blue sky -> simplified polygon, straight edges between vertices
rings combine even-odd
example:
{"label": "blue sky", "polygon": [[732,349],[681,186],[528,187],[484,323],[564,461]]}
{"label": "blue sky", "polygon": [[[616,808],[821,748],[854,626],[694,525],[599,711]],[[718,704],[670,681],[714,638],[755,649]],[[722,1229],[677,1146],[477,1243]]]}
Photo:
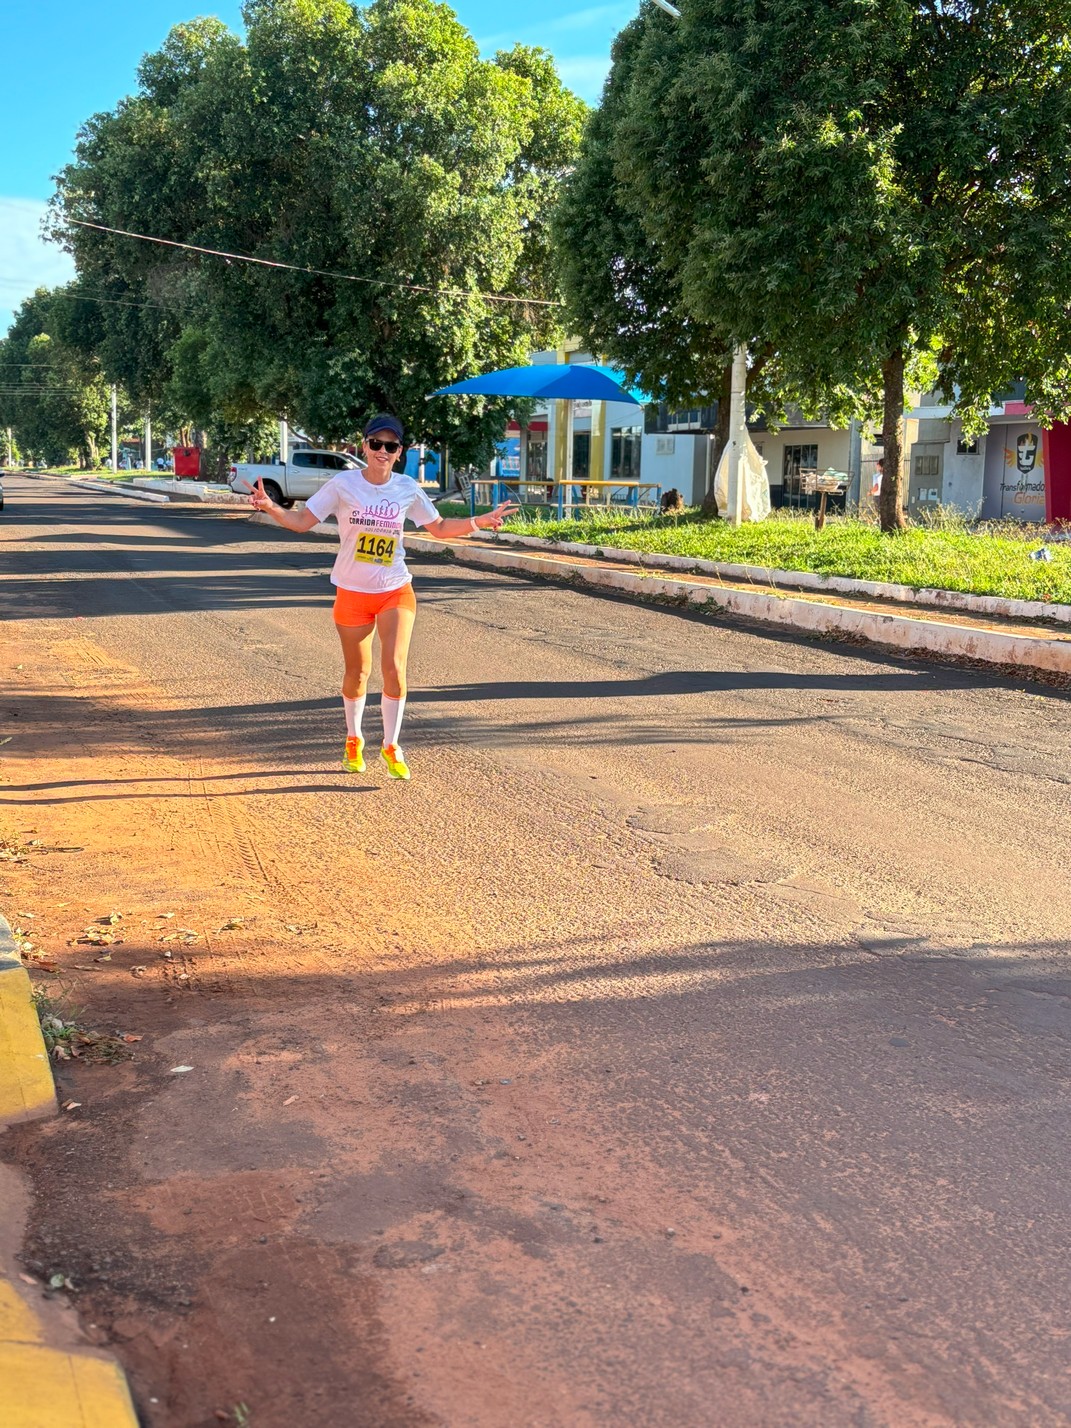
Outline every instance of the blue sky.
{"label": "blue sky", "polygon": [[[2,7],[5,60],[0,121],[0,336],[7,330],[14,307],[39,284],[53,285],[74,275],[67,255],[39,238],[40,220],[52,191],[52,177],[69,158],[79,125],[93,113],[110,109],[135,87],[135,69],[143,54],[158,47],[173,24],[210,12],[240,30],[240,6],[234,2],[205,7],[189,0],[50,0],[43,4],[6,0]],[[515,20],[498,0],[459,0],[454,9],[486,54],[518,42],[541,45],[555,55],[564,81],[589,102],[596,102],[608,68],[611,41],[637,10],[638,0],[590,5],[562,0],[541,0],[539,23],[532,22],[533,10],[521,6]]]}

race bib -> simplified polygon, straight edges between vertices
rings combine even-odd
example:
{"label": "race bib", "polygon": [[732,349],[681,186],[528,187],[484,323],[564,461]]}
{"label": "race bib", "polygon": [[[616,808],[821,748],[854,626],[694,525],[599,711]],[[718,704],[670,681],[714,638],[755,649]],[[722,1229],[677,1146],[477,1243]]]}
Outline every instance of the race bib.
{"label": "race bib", "polygon": [[389,567],[394,561],[397,544],[397,537],[371,534],[366,532],[357,537],[354,549],[354,561],[378,564]]}

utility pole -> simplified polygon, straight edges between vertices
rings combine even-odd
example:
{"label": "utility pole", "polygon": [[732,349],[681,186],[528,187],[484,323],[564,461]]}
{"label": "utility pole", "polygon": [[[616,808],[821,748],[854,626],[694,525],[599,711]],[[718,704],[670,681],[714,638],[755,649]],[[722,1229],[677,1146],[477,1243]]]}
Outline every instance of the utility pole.
{"label": "utility pole", "polygon": [[117,412],[117,391],[116,384],[111,385],[111,404],[110,408],[111,424],[111,469],[114,475],[118,470]]}
{"label": "utility pole", "polygon": [[151,413],[146,413],[144,424],[144,463],[145,469],[151,471],[152,467],[152,430]]}
{"label": "utility pole", "polygon": [[12,429],[9,425],[6,429],[6,464],[10,466],[13,465],[13,444]]}

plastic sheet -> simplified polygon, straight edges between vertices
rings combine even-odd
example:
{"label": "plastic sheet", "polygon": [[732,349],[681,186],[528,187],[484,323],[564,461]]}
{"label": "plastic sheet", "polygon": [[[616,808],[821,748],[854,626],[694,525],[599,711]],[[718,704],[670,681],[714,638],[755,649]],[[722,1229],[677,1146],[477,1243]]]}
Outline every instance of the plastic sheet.
{"label": "plastic sheet", "polygon": [[[760,522],[768,516],[771,510],[770,489],[767,473],[767,464],[747,433],[745,439],[741,462],[741,469],[744,485],[743,520],[747,522]],[[721,456],[715,477],[715,497],[720,515],[724,518],[728,517],[730,508],[728,466],[730,450],[728,444]]]}

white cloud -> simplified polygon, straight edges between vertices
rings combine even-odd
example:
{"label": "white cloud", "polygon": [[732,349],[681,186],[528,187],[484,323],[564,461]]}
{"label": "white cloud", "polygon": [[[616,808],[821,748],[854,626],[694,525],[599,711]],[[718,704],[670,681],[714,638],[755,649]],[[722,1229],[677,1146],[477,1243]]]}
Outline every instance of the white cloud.
{"label": "white cloud", "polygon": [[40,230],[47,204],[36,200],[0,196],[0,336],[5,335],[16,307],[39,286],[54,286],[71,280],[76,275],[72,259],[55,244],[44,242]]}

